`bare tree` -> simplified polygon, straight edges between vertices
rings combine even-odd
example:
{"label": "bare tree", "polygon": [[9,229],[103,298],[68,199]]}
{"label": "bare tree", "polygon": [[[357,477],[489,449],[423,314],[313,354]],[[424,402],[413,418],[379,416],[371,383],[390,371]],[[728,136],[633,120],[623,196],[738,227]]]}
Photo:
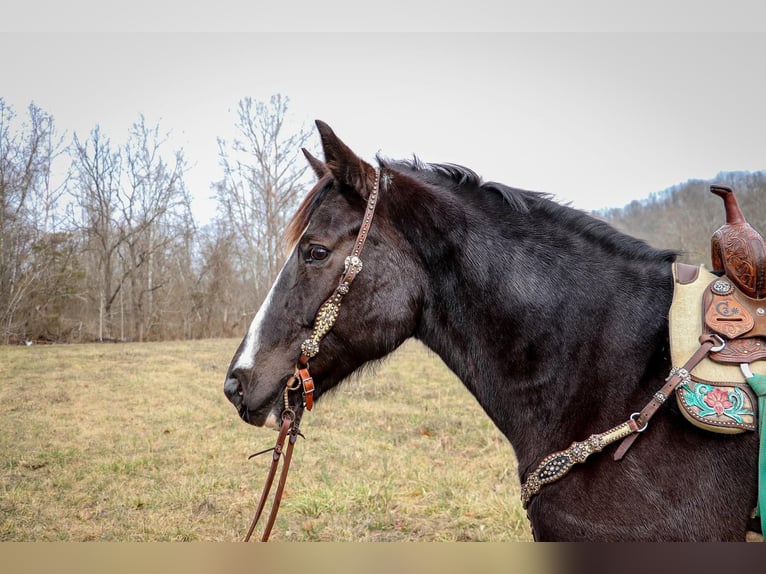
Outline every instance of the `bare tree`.
{"label": "bare tree", "polygon": [[[22,338],[30,335],[29,310],[34,289],[39,294],[42,286],[49,283],[39,280],[51,269],[42,263],[49,256],[45,235],[54,231],[54,218],[56,202],[61,195],[61,188],[51,185],[51,165],[62,149],[62,139],[57,137],[53,118],[32,103],[28,108],[28,120],[17,130],[14,125],[15,113],[0,97],[0,321],[0,335],[6,343],[12,338]],[[38,299],[47,300],[53,293],[41,294]]]}
{"label": "bare tree", "polygon": [[163,273],[164,253],[191,223],[190,200],[182,180],[186,166],[182,150],[177,150],[169,162],[163,154],[169,134],[162,134],[157,126],[149,129],[142,115],[131,128],[127,144],[115,149],[97,126],[84,143],[74,136],[72,172],[72,192],[80,209],[79,224],[86,238],[98,278],[98,290],[91,295],[98,302],[99,312],[98,338],[128,338],[142,340],[148,336],[159,311],[155,305],[155,292],[166,286],[167,276]]}
{"label": "bare tree", "polygon": [[224,178],[215,185],[221,214],[236,232],[246,272],[252,282],[256,299],[262,298],[279,271],[283,258],[280,246],[281,235],[286,223],[306,189],[304,178],[307,167],[300,152],[310,138],[310,132],[302,128],[290,134],[287,127],[288,98],[278,94],[271,97],[268,104],[247,98],[238,103],[237,136],[231,144],[219,138],[219,158]]}
{"label": "bare tree", "polygon": [[233,231],[220,218],[204,227],[199,235],[199,251],[200,263],[197,275],[198,281],[195,291],[195,311],[200,335],[208,337],[228,337],[241,334],[252,306],[248,304],[249,298],[242,295],[248,291],[247,279],[238,269],[235,245],[238,241]]}
{"label": "bare tree", "polygon": [[183,176],[186,166],[182,150],[177,150],[171,162],[166,161],[161,152],[168,139],[168,134],[161,134],[158,125],[150,129],[147,125],[142,115],[139,121],[133,124],[128,142],[123,149],[126,160],[128,183],[124,193],[119,196],[121,217],[125,230],[126,261],[124,267],[130,279],[131,309],[134,337],[143,341],[156,319],[155,291],[166,286],[170,280],[169,275],[161,273],[162,265],[161,256],[185,230],[190,221],[190,200],[184,186]]}
{"label": "bare tree", "polygon": [[112,337],[112,308],[125,278],[118,275],[118,250],[124,241],[124,230],[117,218],[118,196],[120,192],[122,172],[122,160],[119,150],[112,149],[110,140],[102,135],[99,125],[90,132],[89,140],[82,141],[74,133],[71,182],[73,186],[72,193],[79,208],[76,220],[86,238],[87,251],[93,256],[97,279],[93,295],[98,308],[98,340]]}

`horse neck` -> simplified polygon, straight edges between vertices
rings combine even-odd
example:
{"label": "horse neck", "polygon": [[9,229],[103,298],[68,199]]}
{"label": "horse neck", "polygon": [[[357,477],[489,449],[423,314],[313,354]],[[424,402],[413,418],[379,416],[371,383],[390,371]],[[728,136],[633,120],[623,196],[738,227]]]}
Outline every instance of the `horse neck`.
{"label": "horse neck", "polygon": [[619,422],[654,391],[653,387],[666,373],[667,310],[672,296],[672,282],[667,258],[649,250],[639,260],[610,243],[562,229],[556,221],[517,215],[494,222],[479,218],[472,222],[470,213],[462,227],[451,220],[448,227],[430,231],[430,237],[441,231],[440,244],[420,251],[430,275],[417,337],[438,354],[468,388],[493,421],[514,445],[522,469],[527,457],[530,461],[594,432],[600,432]]}

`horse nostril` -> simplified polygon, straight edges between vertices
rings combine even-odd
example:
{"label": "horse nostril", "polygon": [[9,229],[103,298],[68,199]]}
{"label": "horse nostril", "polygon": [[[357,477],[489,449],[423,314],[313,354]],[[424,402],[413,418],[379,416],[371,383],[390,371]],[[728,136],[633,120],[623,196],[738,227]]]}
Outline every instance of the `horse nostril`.
{"label": "horse nostril", "polygon": [[229,376],[224,383],[224,392],[228,399],[234,404],[238,406],[242,403],[244,392],[241,384],[236,376]]}

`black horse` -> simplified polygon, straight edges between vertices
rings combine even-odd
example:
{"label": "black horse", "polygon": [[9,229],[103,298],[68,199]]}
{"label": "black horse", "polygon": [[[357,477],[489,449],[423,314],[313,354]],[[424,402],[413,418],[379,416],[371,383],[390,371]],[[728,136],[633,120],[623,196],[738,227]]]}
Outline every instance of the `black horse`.
{"label": "black horse", "polygon": [[[647,403],[669,374],[668,312],[673,292],[671,265],[677,254],[647,245],[578,210],[558,204],[545,195],[483,181],[469,169],[455,165],[379,159],[379,172],[355,155],[326,125],[317,121],[326,162],[308,157],[319,178],[287,229],[293,250],[230,365],[224,389],[244,420],[256,426],[281,424],[286,383],[292,380],[301,342],[311,336],[316,311],[337,286],[345,258],[352,250],[371,192],[380,194],[362,258],[364,266],[342,304],[341,312],[310,365],[317,399],[366,363],[383,358],[412,336],[436,352],[458,376],[512,445],[523,482],[546,455],[610,428]],[[533,496],[527,510],[536,540],[611,541],[744,540],[756,496],[757,433],[726,436],[703,431],[689,424],[669,400],[622,460],[615,462],[606,452],[594,456]],[[287,401],[300,413],[301,393],[287,393]]]}

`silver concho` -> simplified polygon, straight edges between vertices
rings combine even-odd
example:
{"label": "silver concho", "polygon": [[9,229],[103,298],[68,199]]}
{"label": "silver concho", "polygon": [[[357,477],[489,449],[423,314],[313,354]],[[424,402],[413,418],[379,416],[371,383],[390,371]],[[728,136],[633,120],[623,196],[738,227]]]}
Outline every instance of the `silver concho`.
{"label": "silver concho", "polygon": [[725,278],[720,278],[713,282],[711,288],[712,292],[718,295],[730,295],[734,290],[734,285]]}
{"label": "silver concho", "polygon": [[302,343],[301,348],[302,353],[307,357],[312,358],[318,354],[319,350],[319,345],[317,341],[313,339],[307,339]]}
{"label": "silver concho", "polygon": [[348,268],[353,268],[356,274],[362,271],[363,264],[361,260],[358,256],[348,256],[345,260],[345,265],[344,274],[350,269]]}

